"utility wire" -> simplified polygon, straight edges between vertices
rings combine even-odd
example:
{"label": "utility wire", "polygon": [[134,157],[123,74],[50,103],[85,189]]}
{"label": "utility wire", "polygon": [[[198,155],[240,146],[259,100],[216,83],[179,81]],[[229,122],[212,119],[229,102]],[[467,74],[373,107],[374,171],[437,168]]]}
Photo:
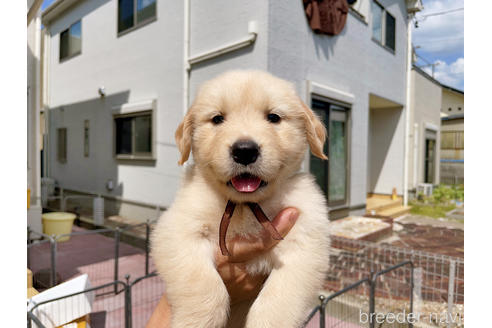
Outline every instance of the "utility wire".
{"label": "utility wire", "polygon": [[418,42],[420,43],[433,43],[447,41],[455,40],[459,40],[464,39],[464,36],[461,37],[449,38],[433,39],[421,41]]}
{"label": "utility wire", "polygon": [[420,55],[414,50],[414,54],[419,58],[423,60],[425,62],[430,65],[434,64],[432,63],[425,58]]}
{"label": "utility wire", "polygon": [[464,10],[464,8],[458,8],[454,9],[442,12],[433,13],[424,15],[420,15],[419,17],[426,18],[426,17],[437,16],[446,14],[455,12]]}
{"label": "utility wire", "polygon": [[424,15],[418,15],[420,16],[415,15],[412,20],[414,20],[415,25],[416,29],[418,27],[418,23],[421,22],[425,21],[428,17],[443,15],[455,12],[464,10],[464,8],[457,8],[450,10],[446,11],[433,13]]}

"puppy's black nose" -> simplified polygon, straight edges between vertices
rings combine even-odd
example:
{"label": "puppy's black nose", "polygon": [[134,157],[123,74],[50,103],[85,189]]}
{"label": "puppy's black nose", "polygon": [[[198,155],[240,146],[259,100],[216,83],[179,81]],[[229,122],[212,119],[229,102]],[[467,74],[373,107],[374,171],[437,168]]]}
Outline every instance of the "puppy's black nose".
{"label": "puppy's black nose", "polygon": [[255,162],[259,154],[259,146],[254,141],[250,140],[240,140],[235,142],[232,146],[232,156],[235,162],[239,163],[243,165],[247,165]]}

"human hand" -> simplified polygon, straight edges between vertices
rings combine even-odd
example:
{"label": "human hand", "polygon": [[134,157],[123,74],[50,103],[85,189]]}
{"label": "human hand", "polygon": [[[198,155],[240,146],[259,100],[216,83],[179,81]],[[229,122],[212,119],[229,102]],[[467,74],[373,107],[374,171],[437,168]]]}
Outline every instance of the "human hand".
{"label": "human hand", "polygon": [[[236,237],[228,241],[228,248],[231,256],[223,256],[217,247],[215,253],[215,259],[217,270],[223,280],[231,299],[231,305],[242,301],[252,299],[256,297],[268,275],[251,275],[246,270],[246,263],[250,260],[261,255],[269,250],[277,244],[280,240],[273,239],[266,230],[263,230],[259,236],[241,237]],[[295,223],[299,215],[299,211],[295,208],[288,208],[281,210],[272,221],[273,225],[283,238],[286,236]]]}
{"label": "human hand", "polygon": [[[263,230],[259,236],[243,237],[237,237],[228,241],[228,248],[231,256],[223,256],[217,246],[215,253],[215,261],[218,272],[225,284],[231,299],[231,304],[235,304],[247,300],[255,298],[261,289],[268,275],[251,275],[245,270],[246,262],[266,252],[276,245],[280,240],[273,239],[267,231]],[[170,326],[171,309],[164,294],[146,326],[148,328],[166,328]],[[295,208],[285,208],[277,214],[272,223],[281,236],[285,237],[294,225],[299,215],[299,211]]]}

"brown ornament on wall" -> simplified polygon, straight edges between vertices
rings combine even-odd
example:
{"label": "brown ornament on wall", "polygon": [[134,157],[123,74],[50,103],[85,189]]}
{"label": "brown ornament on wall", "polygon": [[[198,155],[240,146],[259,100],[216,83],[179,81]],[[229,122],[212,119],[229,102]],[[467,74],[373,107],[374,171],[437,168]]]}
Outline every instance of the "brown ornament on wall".
{"label": "brown ornament on wall", "polygon": [[345,25],[349,8],[347,0],[303,0],[304,9],[311,28],[315,33],[319,33],[331,35],[337,35],[342,31]]}

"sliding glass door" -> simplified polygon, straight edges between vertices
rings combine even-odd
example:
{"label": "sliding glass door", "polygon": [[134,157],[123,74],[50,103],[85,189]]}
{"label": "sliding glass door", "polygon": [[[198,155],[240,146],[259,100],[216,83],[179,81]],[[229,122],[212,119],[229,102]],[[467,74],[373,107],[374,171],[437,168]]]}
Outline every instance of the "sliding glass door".
{"label": "sliding glass door", "polygon": [[328,160],[324,161],[310,154],[310,171],[315,177],[317,182],[326,196],[330,206],[345,205],[347,201],[348,188],[347,179],[348,174],[347,170],[348,166],[348,151],[347,147],[348,143],[348,109],[344,107],[315,99],[312,99],[312,108],[324,123],[327,130],[327,140],[324,147],[325,154],[328,156]]}

